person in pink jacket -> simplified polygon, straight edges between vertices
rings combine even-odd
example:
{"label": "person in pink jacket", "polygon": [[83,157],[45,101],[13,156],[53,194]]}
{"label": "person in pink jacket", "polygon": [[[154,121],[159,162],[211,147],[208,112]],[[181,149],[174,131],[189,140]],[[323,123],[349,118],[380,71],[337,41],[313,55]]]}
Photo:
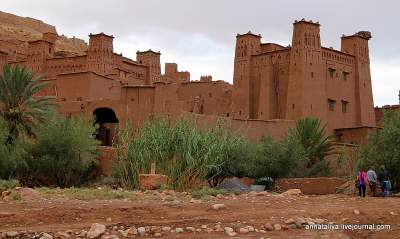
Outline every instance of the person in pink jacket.
{"label": "person in pink jacket", "polygon": [[368,177],[366,172],[362,169],[360,169],[360,170],[357,177],[356,182],[357,186],[359,190],[359,196],[365,197],[366,185],[368,185]]}

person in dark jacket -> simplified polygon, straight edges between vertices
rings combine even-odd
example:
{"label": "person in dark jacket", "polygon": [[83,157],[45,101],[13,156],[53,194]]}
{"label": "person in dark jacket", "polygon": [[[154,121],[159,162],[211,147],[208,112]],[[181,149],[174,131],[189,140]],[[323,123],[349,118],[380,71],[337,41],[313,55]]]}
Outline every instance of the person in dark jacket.
{"label": "person in dark jacket", "polygon": [[382,192],[382,196],[388,196],[391,189],[390,174],[388,170],[386,169],[384,165],[381,165],[380,170],[380,171],[378,174],[378,179],[380,183]]}

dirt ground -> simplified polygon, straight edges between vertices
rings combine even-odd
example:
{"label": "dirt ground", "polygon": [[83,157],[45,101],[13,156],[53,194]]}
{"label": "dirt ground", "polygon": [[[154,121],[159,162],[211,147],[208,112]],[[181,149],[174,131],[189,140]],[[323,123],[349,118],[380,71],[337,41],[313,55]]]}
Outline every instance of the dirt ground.
{"label": "dirt ground", "polygon": [[[163,238],[289,238],[400,238],[400,198],[360,198],[342,195],[307,196],[302,195],[284,196],[279,194],[265,193],[256,193],[210,197],[200,200],[195,200],[183,193],[135,192],[130,199],[96,200],[81,200],[68,198],[62,195],[52,196],[44,198],[26,199],[8,202],[0,201],[0,232],[15,231],[40,232],[49,232],[57,238],[63,238],[60,233],[69,231],[73,235],[69,238],[77,238],[78,232],[84,230],[88,231],[92,223],[100,223],[106,225],[108,232],[117,228],[123,228],[147,226],[169,226],[173,229],[177,227],[184,228],[184,232],[178,233],[171,231],[161,233]],[[260,231],[266,223],[285,225],[286,220],[300,218],[325,219],[324,223],[343,224],[390,224],[391,230],[308,230],[304,227],[300,229],[286,229],[270,231]],[[231,227],[238,232],[236,236],[229,236],[223,231],[208,231],[203,228],[214,228],[219,224],[223,227]],[[259,230],[246,233],[238,233],[240,227],[251,226]],[[225,208],[220,210],[211,209],[211,205],[217,204],[225,204]],[[186,230],[186,227],[202,228],[204,229],[193,232]],[[150,234],[140,238],[155,238]]]}

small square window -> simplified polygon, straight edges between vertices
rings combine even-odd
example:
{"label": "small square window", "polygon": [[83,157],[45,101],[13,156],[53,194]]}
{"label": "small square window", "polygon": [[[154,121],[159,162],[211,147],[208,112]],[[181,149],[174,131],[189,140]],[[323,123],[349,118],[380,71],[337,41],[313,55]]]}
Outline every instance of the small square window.
{"label": "small square window", "polygon": [[347,112],[347,108],[348,102],[343,100],[342,101],[342,112],[345,113]]}
{"label": "small square window", "polygon": [[328,106],[330,111],[334,111],[335,103],[337,101],[330,99],[328,99]]}

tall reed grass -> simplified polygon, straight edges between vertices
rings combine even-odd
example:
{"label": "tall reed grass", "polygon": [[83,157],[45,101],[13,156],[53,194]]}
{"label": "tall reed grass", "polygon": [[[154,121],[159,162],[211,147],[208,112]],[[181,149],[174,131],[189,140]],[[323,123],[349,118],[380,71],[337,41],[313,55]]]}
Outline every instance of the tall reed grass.
{"label": "tall reed grass", "polygon": [[130,188],[138,188],[139,184],[139,173],[148,173],[152,162],[156,162],[156,173],[164,174],[169,177],[169,186],[175,190],[182,191],[195,188],[202,184],[203,182],[217,178],[224,178],[229,161],[245,144],[245,140],[226,129],[221,122],[215,127],[205,130],[200,130],[193,121],[182,119],[173,124],[163,119],[156,119],[146,123],[136,135],[131,127],[120,130],[115,145],[117,152],[117,158],[113,173],[123,186]]}

